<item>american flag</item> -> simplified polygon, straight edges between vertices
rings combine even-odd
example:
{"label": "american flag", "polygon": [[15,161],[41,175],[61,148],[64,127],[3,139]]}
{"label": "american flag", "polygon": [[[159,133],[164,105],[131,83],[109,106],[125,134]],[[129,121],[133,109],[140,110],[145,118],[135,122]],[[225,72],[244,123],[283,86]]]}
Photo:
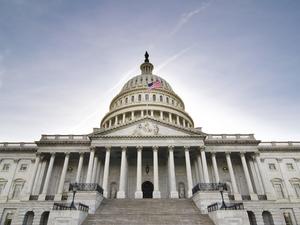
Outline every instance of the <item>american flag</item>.
{"label": "american flag", "polygon": [[148,84],[148,91],[151,91],[153,89],[160,88],[161,87],[161,83],[158,79],[157,81],[149,83]]}

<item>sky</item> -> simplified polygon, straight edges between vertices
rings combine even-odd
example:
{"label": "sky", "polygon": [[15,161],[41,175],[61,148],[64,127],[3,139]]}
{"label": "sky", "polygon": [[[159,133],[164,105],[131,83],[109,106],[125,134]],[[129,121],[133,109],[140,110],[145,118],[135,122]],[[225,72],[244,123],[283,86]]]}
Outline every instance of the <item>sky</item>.
{"label": "sky", "polygon": [[0,0],[0,141],[37,141],[42,134],[84,134],[91,133],[93,127],[99,127],[101,119],[108,111],[110,101],[118,93],[127,80],[136,75],[140,74],[139,67],[147,50],[154,65],[154,73],[167,80],[175,91],[185,102],[186,110],[192,117],[196,127],[201,127],[205,133],[254,133],[256,138],[263,141],[300,141],[300,12],[300,0],[154,0],[150,1],[138,0],[134,1],[68,0]]}

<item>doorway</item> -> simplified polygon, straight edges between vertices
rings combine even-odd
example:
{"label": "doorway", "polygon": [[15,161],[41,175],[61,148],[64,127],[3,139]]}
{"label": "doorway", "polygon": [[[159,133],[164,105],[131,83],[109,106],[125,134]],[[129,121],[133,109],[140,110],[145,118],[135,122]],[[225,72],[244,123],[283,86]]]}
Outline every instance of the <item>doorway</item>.
{"label": "doorway", "polygon": [[153,192],[154,188],[152,182],[148,181],[145,181],[142,185],[143,198],[153,198]]}

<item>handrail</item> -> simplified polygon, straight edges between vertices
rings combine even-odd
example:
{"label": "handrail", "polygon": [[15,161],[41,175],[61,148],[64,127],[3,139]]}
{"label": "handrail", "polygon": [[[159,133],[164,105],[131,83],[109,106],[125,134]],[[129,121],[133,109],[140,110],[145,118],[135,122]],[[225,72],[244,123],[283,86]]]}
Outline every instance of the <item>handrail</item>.
{"label": "handrail", "polygon": [[101,194],[103,194],[103,189],[99,184],[95,183],[70,183],[69,187],[69,191],[72,191],[76,189],[76,191],[96,191]]}
{"label": "handrail", "polygon": [[219,191],[221,187],[224,191],[227,191],[227,187],[226,183],[199,183],[193,187],[192,192],[194,194],[199,191]]}

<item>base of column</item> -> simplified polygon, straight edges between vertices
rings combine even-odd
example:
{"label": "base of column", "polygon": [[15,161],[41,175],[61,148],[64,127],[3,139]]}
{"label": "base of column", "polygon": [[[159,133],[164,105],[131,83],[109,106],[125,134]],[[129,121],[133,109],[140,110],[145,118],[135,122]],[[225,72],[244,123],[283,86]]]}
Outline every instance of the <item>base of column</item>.
{"label": "base of column", "polygon": [[47,194],[40,194],[38,198],[38,201],[45,201],[46,195]]}
{"label": "base of column", "polygon": [[28,201],[30,198],[30,194],[25,194],[27,195],[23,195],[21,198],[22,201]]}
{"label": "base of column", "polygon": [[61,201],[62,197],[62,194],[55,194],[54,201]]}
{"label": "base of column", "polygon": [[188,190],[187,197],[190,198],[193,196],[192,190]]}
{"label": "base of column", "polygon": [[258,198],[257,194],[253,193],[251,194],[250,195],[250,199],[253,200],[258,200]]}
{"label": "base of column", "polygon": [[135,194],[135,199],[142,199],[143,197],[143,192],[141,191],[136,191]]}
{"label": "base of column", "polygon": [[103,197],[108,198],[108,192],[104,190],[103,193]]}
{"label": "base of column", "polygon": [[241,201],[242,199],[242,198],[241,194],[237,193],[232,194],[234,195],[234,200]]}
{"label": "base of column", "polygon": [[170,194],[170,198],[179,198],[178,192],[176,191],[171,191]]}
{"label": "base of column", "polygon": [[161,192],[159,191],[153,191],[153,198],[160,199],[161,197]]}
{"label": "base of column", "polygon": [[117,194],[117,199],[123,199],[127,196],[125,196],[125,192],[123,191],[118,191]]}
{"label": "base of column", "polygon": [[269,193],[266,193],[267,200],[276,200],[276,198],[273,194]]}

